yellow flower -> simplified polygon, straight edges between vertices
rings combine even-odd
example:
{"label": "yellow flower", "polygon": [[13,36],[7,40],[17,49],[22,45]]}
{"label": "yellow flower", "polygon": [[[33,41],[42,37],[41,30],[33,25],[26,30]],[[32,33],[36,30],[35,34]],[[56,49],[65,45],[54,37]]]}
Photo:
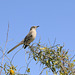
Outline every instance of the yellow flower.
{"label": "yellow flower", "polygon": [[29,69],[28,67],[27,72],[30,72],[30,68]]}
{"label": "yellow flower", "polygon": [[15,74],[14,73],[14,70],[11,69],[10,72],[11,75]]}
{"label": "yellow flower", "polygon": [[68,73],[66,72],[65,72],[66,74]]}
{"label": "yellow flower", "polygon": [[45,62],[48,63],[48,60]]}
{"label": "yellow flower", "polygon": [[75,63],[75,60],[73,60],[74,61]]}
{"label": "yellow flower", "polygon": [[40,48],[41,50],[45,50],[46,48],[45,46],[44,48]]}

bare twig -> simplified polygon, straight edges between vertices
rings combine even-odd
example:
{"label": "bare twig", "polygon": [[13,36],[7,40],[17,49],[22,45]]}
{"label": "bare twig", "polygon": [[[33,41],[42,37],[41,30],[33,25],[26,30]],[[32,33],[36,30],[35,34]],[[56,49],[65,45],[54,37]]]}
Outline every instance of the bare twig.
{"label": "bare twig", "polygon": [[[2,67],[3,63],[5,52],[8,40],[8,36],[9,28],[9,22],[8,25],[7,34],[5,46],[3,53],[2,61],[1,65]],[[2,69],[4,68],[1,67],[0,75],[1,75]]]}

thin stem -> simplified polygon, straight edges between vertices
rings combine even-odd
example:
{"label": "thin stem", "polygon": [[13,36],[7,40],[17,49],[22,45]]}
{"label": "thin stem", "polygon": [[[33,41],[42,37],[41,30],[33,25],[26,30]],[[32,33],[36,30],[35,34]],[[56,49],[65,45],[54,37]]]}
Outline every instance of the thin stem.
{"label": "thin stem", "polygon": [[4,57],[7,44],[8,40],[8,36],[9,28],[9,22],[8,24],[7,35],[6,39],[5,48],[4,48],[2,60],[1,67],[0,75],[1,75],[2,69],[4,68],[2,68]]}

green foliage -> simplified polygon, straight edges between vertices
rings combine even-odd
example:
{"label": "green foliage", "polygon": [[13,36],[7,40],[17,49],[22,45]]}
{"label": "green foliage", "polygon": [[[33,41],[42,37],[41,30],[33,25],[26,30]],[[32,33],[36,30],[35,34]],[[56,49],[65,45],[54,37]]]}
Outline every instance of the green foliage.
{"label": "green foliage", "polygon": [[55,74],[67,75],[71,75],[72,74],[73,75],[74,73],[74,68],[75,70],[74,66],[75,67],[73,62],[72,62],[69,60],[68,51],[64,50],[63,47],[65,46],[56,45],[51,47],[43,46],[45,45],[40,45],[40,43],[36,44],[36,46],[32,46],[34,45],[30,46],[31,53],[32,51],[33,59],[38,62],[40,62],[43,66],[44,64],[46,68],[48,68]]}
{"label": "green foliage", "polygon": [[[26,52],[29,56],[28,60],[29,59],[33,59],[32,58],[38,63],[42,64],[44,67],[40,73],[40,75],[44,72],[43,71],[47,69],[48,71],[48,68],[50,72],[51,71],[55,74],[53,75],[75,75],[75,58],[73,61],[74,55],[71,59],[69,55],[68,57],[68,53],[69,51],[68,50],[64,50],[63,47],[65,46],[57,45],[48,47],[48,46],[41,45],[40,41],[39,43],[35,44],[33,44],[30,46],[29,47],[29,51],[26,51]],[[11,74],[9,75],[14,75],[18,73],[16,69],[17,68],[13,66],[11,61],[10,60],[7,64],[7,62],[0,66],[0,68],[4,70],[4,74],[6,75]],[[25,75],[26,73],[29,74],[31,72],[29,66],[28,66],[30,62],[28,64],[27,62],[27,67],[24,68],[26,68]],[[47,71],[46,70],[46,75],[47,75],[50,73]],[[4,54],[4,56],[8,57],[7,56],[7,55]],[[2,49],[1,50],[3,53]],[[13,59],[14,57],[11,58]],[[16,52],[15,54],[17,54]],[[16,55],[12,55],[14,56]],[[9,64],[11,65],[8,65]]]}

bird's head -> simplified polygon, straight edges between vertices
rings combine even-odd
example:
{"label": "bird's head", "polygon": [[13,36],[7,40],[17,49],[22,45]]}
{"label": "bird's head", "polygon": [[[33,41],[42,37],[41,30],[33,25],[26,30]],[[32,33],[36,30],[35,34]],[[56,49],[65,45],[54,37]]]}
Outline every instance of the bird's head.
{"label": "bird's head", "polygon": [[40,26],[32,26],[30,29],[30,30],[35,29],[35,30]]}

